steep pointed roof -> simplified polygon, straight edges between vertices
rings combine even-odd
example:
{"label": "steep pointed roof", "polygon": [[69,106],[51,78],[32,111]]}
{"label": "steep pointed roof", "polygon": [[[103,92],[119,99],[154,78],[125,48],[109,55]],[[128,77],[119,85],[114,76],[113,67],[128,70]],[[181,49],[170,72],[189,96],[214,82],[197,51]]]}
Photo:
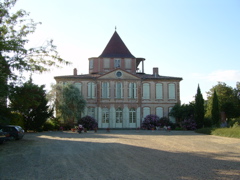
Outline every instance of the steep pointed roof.
{"label": "steep pointed roof", "polygon": [[102,58],[131,58],[135,58],[128,49],[116,31],[115,31],[113,35],[107,45],[102,53],[99,57]]}

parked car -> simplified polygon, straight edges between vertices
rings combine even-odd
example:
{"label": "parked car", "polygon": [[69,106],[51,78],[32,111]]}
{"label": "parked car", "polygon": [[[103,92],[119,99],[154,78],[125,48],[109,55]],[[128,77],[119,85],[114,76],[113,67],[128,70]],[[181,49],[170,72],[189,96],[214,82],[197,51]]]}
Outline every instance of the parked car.
{"label": "parked car", "polygon": [[14,138],[16,140],[22,139],[24,135],[24,131],[21,126],[9,125],[3,125],[5,126],[1,126],[0,129],[2,129],[3,132],[8,133],[7,137],[11,139],[12,138]]}
{"label": "parked car", "polygon": [[8,133],[2,131],[4,130],[0,128],[0,144],[1,144],[8,139],[9,135]]}

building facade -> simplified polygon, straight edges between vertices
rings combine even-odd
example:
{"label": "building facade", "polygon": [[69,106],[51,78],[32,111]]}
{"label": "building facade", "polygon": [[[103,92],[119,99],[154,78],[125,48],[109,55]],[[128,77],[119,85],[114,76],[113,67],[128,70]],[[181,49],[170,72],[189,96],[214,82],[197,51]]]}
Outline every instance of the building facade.
{"label": "building facade", "polygon": [[137,128],[141,126],[141,123],[148,114],[155,114],[160,117],[169,117],[172,122],[176,122],[174,118],[169,116],[168,114],[176,103],[180,103],[180,82],[183,78],[164,76],[159,75],[158,68],[154,67],[151,74],[146,74],[144,71],[145,58],[138,58],[132,55],[116,31],[115,31],[113,35],[102,53],[99,57],[95,57],[89,58],[89,74],[79,75],[78,76],[77,69],[74,68],[73,75],[54,77],[57,83],[63,83],[70,82],[75,84],[79,88],[81,93],[88,103],[83,116],[89,115],[95,118],[98,122],[98,128]]}

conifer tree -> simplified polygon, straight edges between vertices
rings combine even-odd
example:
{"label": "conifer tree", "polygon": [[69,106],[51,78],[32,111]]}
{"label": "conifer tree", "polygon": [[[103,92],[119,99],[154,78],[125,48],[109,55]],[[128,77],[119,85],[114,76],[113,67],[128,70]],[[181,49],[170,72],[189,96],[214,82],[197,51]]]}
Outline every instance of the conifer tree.
{"label": "conifer tree", "polygon": [[195,101],[194,116],[197,124],[197,128],[199,128],[203,127],[204,117],[204,100],[199,86],[198,84],[197,93],[195,97]]}
{"label": "conifer tree", "polygon": [[219,105],[218,96],[216,92],[216,90],[214,90],[213,98],[212,103],[211,115],[212,119],[214,125],[219,126],[220,126],[220,114]]}

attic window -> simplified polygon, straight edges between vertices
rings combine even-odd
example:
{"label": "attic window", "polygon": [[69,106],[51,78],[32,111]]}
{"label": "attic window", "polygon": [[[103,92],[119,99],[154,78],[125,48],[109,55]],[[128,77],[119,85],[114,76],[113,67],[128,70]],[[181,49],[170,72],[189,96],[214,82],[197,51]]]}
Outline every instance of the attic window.
{"label": "attic window", "polygon": [[115,69],[116,68],[120,68],[121,66],[121,60],[119,59],[115,59],[114,64]]}

